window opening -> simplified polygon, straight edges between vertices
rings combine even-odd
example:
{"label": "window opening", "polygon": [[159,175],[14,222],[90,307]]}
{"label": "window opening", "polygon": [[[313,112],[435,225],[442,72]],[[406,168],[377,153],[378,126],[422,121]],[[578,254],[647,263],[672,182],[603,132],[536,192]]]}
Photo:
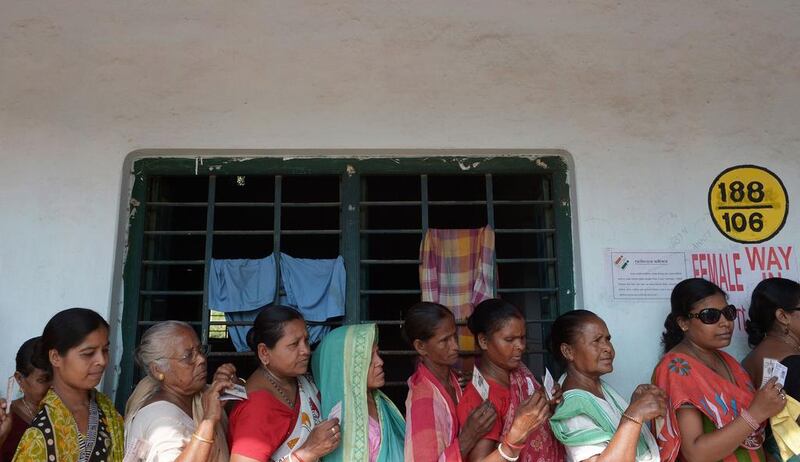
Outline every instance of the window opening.
{"label": "window opening", "polygon": [[[144,220],[131,222],[131,261],[126,264],[126,277],[137,274],[126,287],[125,310],[135,310],[134,346],[145,327],[166,319],[187,320],[210,347],[209,378],[220,363],[233,362],[243,377],[249,375],[255,365],[250,352],[236,352],[228,335],[224,314],[208,310],[207,269],[211,258],[262,258],[276,251],[301,258],[333,258],[345,255],[348,283],[347,322],[377,322],[381,352],[387,366],[387,394],[402,407],[406,392],[405,381],[414,369],[414,353],[400,338],[401,312],[419,300],[419,247],[427,228],[477,228],[491,224],[496,234],[497,294],[524,309],[528,325],[527,364],[538,376],[546,365],[553,367],[543,345],[551,322],[561,310],[572,309],[571,257],[558,239],[569,239],[569,217],[562,213],[569,203],[553,200],[567,194],[563,172],[525,172],[512,168],[490,173],[425,172],[423,160],[421,172],[396,174],[379,168],[355,175],[348,169],[305,169],[285,174],[258,172],[211,173],[207,175],[173,175],[153,173],[141,176],[142,184],[134,188],[134,198],[141,197]],[[123,369],[118,400],[123,404],[142,372]],[[133,368],[127,347],[122,367]],[[567,276],[566,285],[558,285]]]}

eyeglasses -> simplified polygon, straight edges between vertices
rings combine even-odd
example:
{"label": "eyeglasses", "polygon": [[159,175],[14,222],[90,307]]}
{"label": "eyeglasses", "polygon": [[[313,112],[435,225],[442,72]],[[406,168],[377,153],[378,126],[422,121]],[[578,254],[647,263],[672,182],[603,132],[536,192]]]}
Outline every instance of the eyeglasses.
{"label": "eyeglasses", "polygon": [[699,319],[702,323],[711,325],[717,323],[722,315],[729,321],[734,321],[737,317],[737,308],[733,305],[728,305],[722,309],[710,308],[703,309],[698,313],[688,313],[686,317],[690,319],[695,318]]}
{"label": "eyeglasses", "polygon": [[193,364],[199,355],[206,357],[209,351],[209,345],[199,345],[191,349],[185,354],[179,357],[162,357],[157,359],[170,359],[185,363],[186,364]]}

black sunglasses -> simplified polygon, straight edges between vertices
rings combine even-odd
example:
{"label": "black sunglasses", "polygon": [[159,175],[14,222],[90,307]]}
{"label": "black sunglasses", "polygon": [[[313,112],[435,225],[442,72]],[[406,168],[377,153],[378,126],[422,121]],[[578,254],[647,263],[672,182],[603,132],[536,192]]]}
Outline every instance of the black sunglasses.
{"label": "black sunglasses", "polygon": [[737,308],[733,305],[728,305],[722,309],[710,308],[703,309],[698,313],[687,313],[687,319],[698,318],[703,324],[716,324],[722,315],[729,321],[734,321],[737,317]]}

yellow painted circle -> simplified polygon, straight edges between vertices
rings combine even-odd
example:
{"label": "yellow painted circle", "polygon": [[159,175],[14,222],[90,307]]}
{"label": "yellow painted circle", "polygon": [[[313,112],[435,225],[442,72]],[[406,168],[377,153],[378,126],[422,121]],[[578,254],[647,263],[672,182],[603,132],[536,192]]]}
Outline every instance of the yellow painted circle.
{"label": "yellow painted circle", "polygon": [[778,233],[784,225],[788,214],[789,205],[787,192],[781,180],[772,172],[762,167],[751,165],[743,165],[728,168],[717,176],[709,189],[708,198],[709,209],[713,222],[720,232],[733,241],[744,243],[757,243],[766,241]]}

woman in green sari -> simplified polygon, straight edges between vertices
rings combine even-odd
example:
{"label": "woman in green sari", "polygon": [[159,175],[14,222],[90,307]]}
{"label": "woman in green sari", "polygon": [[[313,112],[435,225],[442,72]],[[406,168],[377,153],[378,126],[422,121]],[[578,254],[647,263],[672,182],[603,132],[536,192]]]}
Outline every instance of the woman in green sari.
{"label": "woman in green sari", "polygon": [[323,458],[324,462],[394,462],[403,460],[405,422],[400,412],[386,395],[378,389],[384,384],[383,362],[377,352],[376,327],[373,323],[345,326],[335,329],[324,338],[312,358],[312,369],[322,396],[322,416],[339,417],[341,428],[341,442],[337,449]]}

